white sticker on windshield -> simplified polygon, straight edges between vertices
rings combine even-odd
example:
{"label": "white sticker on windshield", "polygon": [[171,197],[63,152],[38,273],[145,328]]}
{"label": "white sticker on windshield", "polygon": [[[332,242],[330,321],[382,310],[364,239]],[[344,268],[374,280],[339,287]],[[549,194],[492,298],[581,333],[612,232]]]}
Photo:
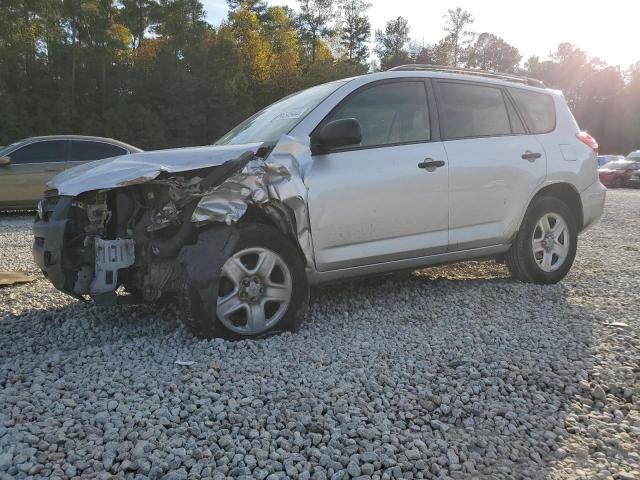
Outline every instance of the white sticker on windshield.
{"label": "white sticker on windshield", "polygon": [[272,121],[276,120],[280,120],[293,119],[298,118],[304,113],[305,109],[296,109],[298,110],[293,110],[282,112],[275,116]]}

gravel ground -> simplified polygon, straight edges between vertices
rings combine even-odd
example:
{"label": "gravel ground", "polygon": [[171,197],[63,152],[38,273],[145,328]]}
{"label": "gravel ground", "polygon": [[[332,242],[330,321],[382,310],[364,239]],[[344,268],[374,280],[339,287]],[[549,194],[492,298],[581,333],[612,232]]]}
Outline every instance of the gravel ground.
{"label": "gravel ground", "polygon": [[[46,281],[0,289],[0,479],[36,477],[159,478],[428,478],[640,478],[640,191],[610,191],[604,219],[581,237],[577,260],[572,272],[562,284],[545,287],[512,282],[503,267],[491,262],[475,262],[400,275],[349,282],[314,290],[311,312],[299,335],[286,334],[260,341],[195,341],[180,324],[178,309],[140,306],[106,309],[80,303],[54,290]],[[30,259],[30,216],[4,215],[0,217],[0,269],[34,269]],[[194,360],[193,366],[176,366],[175,360]]]}

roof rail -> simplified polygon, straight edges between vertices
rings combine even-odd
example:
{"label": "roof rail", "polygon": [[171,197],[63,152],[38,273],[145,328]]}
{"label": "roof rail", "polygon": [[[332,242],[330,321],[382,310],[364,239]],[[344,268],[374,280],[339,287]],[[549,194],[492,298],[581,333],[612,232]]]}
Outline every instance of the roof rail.
{"label": "roof rail", "polygon": [[426,64],[409,64],[393,67],[387,71],[430,71],[450,73],[465,75],[471,75],[510,81],[541,88],[546,88],[543,82],[536,79],[514,75],[482,70],[447,66]]}

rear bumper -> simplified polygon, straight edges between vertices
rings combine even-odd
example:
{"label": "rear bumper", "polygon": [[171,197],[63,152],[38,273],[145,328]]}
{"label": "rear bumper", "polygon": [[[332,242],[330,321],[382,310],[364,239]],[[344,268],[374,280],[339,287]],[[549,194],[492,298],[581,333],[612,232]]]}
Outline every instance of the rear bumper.
{"label": "rear bumper", "polygon": [[600,218],[603,213],[606,196],[606,188],[600,181],[596,181],[581,193],[581,198],[583,209],[583,230],[585,230]]}

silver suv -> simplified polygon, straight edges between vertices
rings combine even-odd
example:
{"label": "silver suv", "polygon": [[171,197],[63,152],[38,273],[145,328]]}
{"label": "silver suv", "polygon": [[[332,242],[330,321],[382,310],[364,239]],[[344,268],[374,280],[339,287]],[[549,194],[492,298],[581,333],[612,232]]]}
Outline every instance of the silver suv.
{"label": "silver suv", "polygon": [[343,278],[480,258],[504,260],[516,280],[545,284],[560,281],[570,269],[576,253],[577,235],[601,216],[606,192],[598,179],[595,140],[579,129],[562,95],[531,79],[480,72],[413,65],[317,86],[282,99],[237,126],[211,146],[140,153],[96,162],[68,170],[49,182],[50,189],[40,204],[33,250],[37,264],[56,287],[76,297],[107,304],[143,300],[151,303],[166,295],[178,296],[188,314],[184,321],[199,337],[253,338],[285,329],[296,330],[308,309],[309,285]]}

